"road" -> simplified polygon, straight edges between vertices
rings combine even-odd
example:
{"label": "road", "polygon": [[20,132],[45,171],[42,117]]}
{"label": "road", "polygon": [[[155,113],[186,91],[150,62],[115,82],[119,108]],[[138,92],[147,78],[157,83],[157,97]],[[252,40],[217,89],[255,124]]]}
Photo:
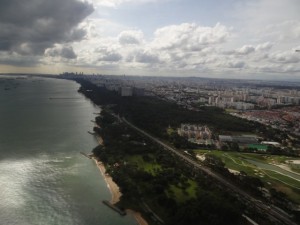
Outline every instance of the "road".
{"label": "road", "polygon": [[259,200],[251,196],[247,193],[235,185],[229,182],[223,177],[205,166],[200,164],[187,156],[184,153],[180,152],[161,141],[157,138],[153,136],[141,129],[137,127],[124,118],[120,118],[115,115],[114,116],[118,117],[118,119],[122,121],[137,131],[150,139],[160,145],[165,149],[171,152],[176,155],[189,164],[198,169],[204,172],[210,176],[214,178],[227,187],[236,193],[246,201],[251,204],[252,204],[259,210],[269,216],[272,221],[276,221],[279,224],[294,225],[298,225],[290,219],[289,215],[282,210],[272,205],[267,205]]}

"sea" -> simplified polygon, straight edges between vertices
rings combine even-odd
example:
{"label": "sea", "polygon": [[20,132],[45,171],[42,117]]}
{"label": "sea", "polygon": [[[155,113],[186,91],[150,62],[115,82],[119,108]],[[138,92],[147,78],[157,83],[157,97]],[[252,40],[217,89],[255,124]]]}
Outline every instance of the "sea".
{"label": "sea", "polygon": [[77,92],[79,85],[73,81],[57,79],[26,76],[22,77],[6,76],[0,76],[0,225],[137,225],[135,219],[130,215],[123,217],[103,204],[102,200],[111,200],[111,194],[99,170],[93,161],[83,156],[80,152],[90,153],[93,148],[98,144],[94,136],[87,132],[93,129],[93,121],[100,109],[89,100]]}

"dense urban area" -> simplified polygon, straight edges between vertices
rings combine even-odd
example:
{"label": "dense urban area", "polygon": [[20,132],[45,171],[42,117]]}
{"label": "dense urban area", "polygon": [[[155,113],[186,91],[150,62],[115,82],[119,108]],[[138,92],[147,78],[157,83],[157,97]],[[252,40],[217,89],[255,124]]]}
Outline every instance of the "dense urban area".
{"label": "dense urban area", "polygon": [[105,164],[108,172],[120,187],[122,194],[121,200],[117,205],[121,208],[132,208],[142,213],[150,224],[197,224],[201,220],[203,224],[298,224],[300,217],[300,169],[299,116],[300,90],[297,83],[248,80],[234,80],[199,78],[179,78],[89,75],[64,73],[59,78],[74,80],[81,85],[79,91],[103,109],[96,119],[95,133],[103,138],[103,144],[94,149],[92,154]]}
{"label": "dense urban area", "polygon": [[[279,138],[279,135],[274,135],[271,141],[265,139],[265,145],[292,149],[298,155],[298,147],[297,138],[300,134],[299,119],[300,121],[300,88],[297,83],[293,82],[266,81],[246,80],[232,80],[201,78],[178,78],[119,76],[84,75],[84,78],[99,87],[103,87],[107,90],[117,92],[121,97],[138,96],[154,96],[192,111],[199,111],[203,107],[219,108],[234,116],[257,122],[273,129],[283,131],[284,138]],[[61,77],[70,78],[79,78],[81,74],[65,73]],[[190,124],[191,126],[185,126],[185,130],[196,129],[197,124]],[[188,138],[196,138],[189,132]],[[259,140],[259,136],[252,138],[255,143],[254,139]],[[202,139],[198,135],[195,141]],[[271,142],[277,139],[280,143]]]}

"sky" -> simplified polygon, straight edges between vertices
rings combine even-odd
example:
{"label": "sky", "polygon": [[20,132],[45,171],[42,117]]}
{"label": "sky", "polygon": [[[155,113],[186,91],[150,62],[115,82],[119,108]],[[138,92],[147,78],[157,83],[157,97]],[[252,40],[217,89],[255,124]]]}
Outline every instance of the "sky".
{"label": "sky", "polygon": [[14,0],[0,0],[0,73],[43,73],[58,74],[66,71],[73,72],[82,72],[87,74],[176,76],[189,76],[235,78],[282,79],[300,79],[300,53],[295,51],[300,48],[300,0],[139,0],[28,0],[24,1]]}

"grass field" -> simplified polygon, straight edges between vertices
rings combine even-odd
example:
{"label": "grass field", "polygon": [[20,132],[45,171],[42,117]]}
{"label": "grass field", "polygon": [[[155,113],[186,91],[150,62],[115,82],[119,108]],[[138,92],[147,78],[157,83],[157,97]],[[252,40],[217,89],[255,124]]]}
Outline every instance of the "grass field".
{"label": "grass field", "polygon": [[[170,185],[170,186],[167,190],[167,192],[168,196],[173,198],[178,202],[183,202],[192,198],[195,198],[198,187],[197,183],[194,181],[190,179],[189,178],[185,185],[181,183],[179,183],[175,185]],[[156,172],[162,169],[160,165],[154,162],[146,162],[141,155],[132,155],[127,157],[125,161],[129,162],[128,163],[137,165],[138,168],[147,172],[150,173],[155,176]],[[153,159],[154,157],[150,154],[148,154],[149,157]]]}
{"label": "grass field", "polygon": [[274,164],[284,163],[286,160],[290,160],[295,159],[290,157],[282,156],[274,156],[258,154],[246,153],[230,152],[226,152],[215,150],[211,151],[207,150],[195,150],[195,153],[201,155],[207,154],[210,155],[214,155],[222,159],[228,169],[239,171],[245,171],[248,175],[258,177],[264,182],[265,186],[270,188],[273,187],[287,194],[290,199],[300,204],[300,181],[292,178],[286,175],[273,171],[264,169],[252,164],[246,160],[251,160],[262,163],[269,164],[269,163]]}
{"label": "grass field", "polygon": [[178,187],[178,185],[170,185],[170,187],[167,193],[169,197],[173,197],[178,202],[184,202],[192,198],[194,198],[196,197],[196,193],[198,186],[196,182],[192,180],[189,179],[188,182],[189,186],[186,188]]}
{"label": "grass field", "polygon": [[[150,173],[153,175],[155,175],[156,171],[161,169],[161,166],[159,164],[152,162],[146,162],[141,155],[130,155],[132,156],[128,156],[125,161],[129,162],[127,163],[135,164],[139,167],[138,168]],[[154,158],[149,154],[148,156],[151,158]]]}

